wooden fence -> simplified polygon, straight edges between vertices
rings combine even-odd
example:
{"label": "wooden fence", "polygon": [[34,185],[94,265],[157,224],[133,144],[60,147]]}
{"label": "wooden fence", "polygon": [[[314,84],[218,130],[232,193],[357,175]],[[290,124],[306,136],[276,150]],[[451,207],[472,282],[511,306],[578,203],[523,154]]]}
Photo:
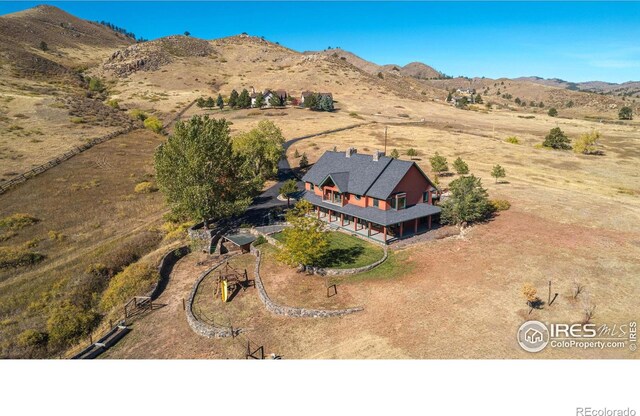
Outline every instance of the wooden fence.
{"label": "wooden fence", "polygon": [[76,155],[83,152],[96,145],[104,142],[122,134],[132,131],[135,127],[128,127],[103,136],[99,137],[81,145],[74,147],[65,153],[54,158],[28,171],[16,176],[5,182],[0,183],[0,194],[4,193],[10,188],[42,173],[53,167],[54,167]]}

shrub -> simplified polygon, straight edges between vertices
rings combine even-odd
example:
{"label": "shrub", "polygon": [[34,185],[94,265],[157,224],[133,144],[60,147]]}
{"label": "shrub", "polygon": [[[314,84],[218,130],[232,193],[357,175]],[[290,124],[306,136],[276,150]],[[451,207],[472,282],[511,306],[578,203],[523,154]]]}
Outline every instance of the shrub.
{"label": "shrub", "polygon": [[44,255],[30,250],[26,246],[12,247],[8,247],[0,247],[0,269],[12,267],[16,267],[32,265],[42,261],[45,257]]}
{"label": "shrub", "polygon": [[496,211],[502,211],[507,210],[509,209],[511,205],[509,201],[500,199],[495,199],[490,201],[491,204],[495,212]]}
{"label": "shrub", "polygon": [[159,189],[151,182],[146,181],[138,183],[135,187],[134,190],[135,193],[152,193],[157,191]]}
{"label": "shrub", "polygon": [[393,149],[392,152],[391,152],[389,157],[393,158],[394,159],[398,159],[399,157],[400,156],[398,151],[396,150],[398,149]]}
{"label": "shrub", "polygon": [[144,124],[145,128],[149,129],[156,133],[160,133],[162,131],[163,127],[162,123],[158,118],[154,116],[149,116],[151,117],[147,117],[144,121]]}
{"label": "shrub", "polygon": [[418,152],[415,149],[411,148],[407,150],[406,154],[411,157],[418,156]]}
{"label": "shrub", "polygon": [[497,164],[498,165],[494,165],[493,170],[492,168],[491,176],[495,178],[497,183],[500,178],[504,178],[506,176],[506,172],[504,168],[501,165]]}
{"label": "shrub", "polygon": [[89,90],[95,92],[100,92],[104,91],[105,88],[102,82],[99,78],[90,78],[89,81]]}
{"label": "shrub", "polygon": [[100,307],[105,311],[109,311],[114,308],[122,305],[128,300],[134,296],[141,295],[150,288],[152,284],[158,281],[159,277],[157,269],[149,264],[145,263],[135,263],[128,266],[121,272],[114,276],[111,280],[100,301]]}
{"label": "shrub", "polygon": [[591,132],[581,134],[575,142],[573,150],[577,153],[584,154],[598,154],[598,141],[601,136],[599,132],[593,129]]}
{"label": "shrub", "polygon": [[558,114],[558,110],[553,107],[548,110],[548,115],[552,117],[556,117]]}
{"label": "shrub", "polygon": [[528,283],[523,286],[522,291],[523,296],[525,299],[528,305],[530,305],[536,301],[538,299],[537,294],[537,290],[532,284]]}
{"label": "shrub", "polygon": [[145,112],[139,109],[132,109],[129,114],[132,119],[141,121],[145,121],[148,116]]}
{"label": "shrub", "polygon": [[254,246],[258,246],[267,243],[267,239],[262,235],[260,235],[253,243]]}
{"label": "shrub", "polygon": [[445,157],[441,156],[437,151],[434,156],[430,158],[431,168],[432,166],[432,171],[436,173],[436,174],[440,174],[448,171],[448,163]]}
{"label": "shrub", "polygon": [[177,240],[186,236],[189,228],[195,224],[195,221],[179,222],[174,222],[168,221],[163,224],[162,229],[166,234],[162,240],[168,241]]}
{"label": "shrub", "polygon": [[63,241],[66,237],[63,233],[52,230],[51,230],[48,232],[48,236],[50,240],[55,241]]}
{"label": "shrub", "polygon": [[38,348],[45,347],[48,341],[48,334],[43,332],[38,331],[33,329],[27,329],[19,334],[17,337],[17,341],[18,345],[24,348]]}
{"label": "shrub", "polygon": [[520,143],[519,139],[515,136],[510,136],[505,139],[505,142],[513,144],[520,144]]}
{"label": "shrub", "polygon": [[81,117],[71,117],[70,120],[71,123],[76,124],[80,124],[84,123],[84,119]]}
{"label": "shrub", "polygon": [[144,232],[133,237],[120,244],[114,249],[101,257],[99,260],[105,267],[109,276],[113,276],[121,271],[127,266],[139,260],[142,256],[155,248],[162,238],[161,234],[157,232]]}
{"label": "shrub", "polygon": [[118,101],[114,99],[111,100],[109,100],[105,103],[109,106],[115,109],[120,109]]}
{"label": "shrub", "polygon": [[9,216],[0,219],[0,227],[4,227],[8,228],[12,230],[16,230],[21,229],[27,226],[32,225],[40,221],[39,219],[35,217],[28,214],[20,213],[16,213]]}
{"label": "shrub", "polygon": [[86,310],[74,304],[68,300],[64,300],[53,308],[47,321],[47,330],[49,334],[49,339],[52,344],[59,347],[66,345],[74,341],[83,336],[87,336],[99,320],[99,316],[94,310]]}
{"label": "shrub", "polygon": [[0,242],[6,241],[17,235],[18,234],[14,231],[10,230],[3,233],[0,233]]}

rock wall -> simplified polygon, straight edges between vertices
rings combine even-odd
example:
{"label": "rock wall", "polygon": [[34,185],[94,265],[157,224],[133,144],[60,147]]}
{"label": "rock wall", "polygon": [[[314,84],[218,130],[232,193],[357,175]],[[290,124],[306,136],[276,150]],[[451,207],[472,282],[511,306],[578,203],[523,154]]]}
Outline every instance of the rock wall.
{"label": "rock wall", "polygon": [[256,256],[255,275],[255,284],[260,299],[268,310],[275,314],[290,317],[321,318],[343,316],[364,310],[364,307],[357,307],[345,309],[335,310],[308,309],[295,307],[283,306],[277,304],[270,299],[262,282],[259,272],[261,260],[261,254],[259,250],[252,246],[251,247],[251,253]]}
{"label": "rock wall", "polygon": [[229,327],[222,327],[208,324],[198,320],[193,313],[193,302],[198,289],[202,281],[213,271],[220,266],[225,263],[227,259],[225,259],[203,272],[196,281],[192,289],[187,302],[186,309],[187,322],[194,332],[202,336],[209,338],[217,338],[232,337],[240,333],[241,329],[233,329]]}

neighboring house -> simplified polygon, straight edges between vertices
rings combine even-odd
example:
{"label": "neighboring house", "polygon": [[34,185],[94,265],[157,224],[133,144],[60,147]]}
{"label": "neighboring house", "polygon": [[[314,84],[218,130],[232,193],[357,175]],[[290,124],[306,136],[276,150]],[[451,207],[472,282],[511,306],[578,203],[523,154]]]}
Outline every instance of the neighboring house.
{"label": "neighboring house", "polygon": [[305,183],[306,191],[303,198],[311,203],[315,208],[317,216],[333,225],[349,230],[383,243],[388,243],[394,240],[428,231],[432,225],[432,217],[440,213],[442,209],[432,204],[438,189],[422,170],[414,162],[388,158],[378,151],[373,155],[358,154],[356,149],[351,148],[344,152],[326,151],[302,179]]}
{"label": "neighboring house", "polygon": [[[264,98],[266,107],[272,107],[272,101],[271,103],[272,98],[277,96],[281,97],[281,102],[286,102],[288,95],[286,91],[281,89],[275,90],[271,90],[267,89],[262,93]],[[250,95],[251,101],[251,106],[254,107],[256,106],[256,98],[258,94],[252,86]]]}
{"label": "neighboring house", "polygon": [[[300,104],[304,106],[305,99],[314,94],[314,92],[310,91],[303,91],[301,94]],[[319,99],[321,99],[325,96],[329,96],[333,99],[332,93],[326,92],[322,93],[315,93],[317,94]]]}
{"label": "neighboring house", "polygon": [[476,93],[475,89],[467,88],[466,89],[458,88],[456,91],[456,93],[461,94],[471,95]]}

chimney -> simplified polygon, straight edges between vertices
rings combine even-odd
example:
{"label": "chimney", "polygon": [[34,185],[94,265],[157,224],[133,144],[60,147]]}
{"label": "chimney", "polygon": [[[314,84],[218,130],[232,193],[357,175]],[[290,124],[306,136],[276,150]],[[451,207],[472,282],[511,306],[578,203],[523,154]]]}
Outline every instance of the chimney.
{"label": "chimney", "polygon": [[381,157],[385,156],[385,152],[377,150],[376,150],[373,155],[373,161],[379,161],[380,157]]}
{"label": "chimney", "polygon": [[350,158],[352,155],[357,153],[357,149],[353,147],[351,147],[346,150],[346,154],[345,154],[347,158]]}

